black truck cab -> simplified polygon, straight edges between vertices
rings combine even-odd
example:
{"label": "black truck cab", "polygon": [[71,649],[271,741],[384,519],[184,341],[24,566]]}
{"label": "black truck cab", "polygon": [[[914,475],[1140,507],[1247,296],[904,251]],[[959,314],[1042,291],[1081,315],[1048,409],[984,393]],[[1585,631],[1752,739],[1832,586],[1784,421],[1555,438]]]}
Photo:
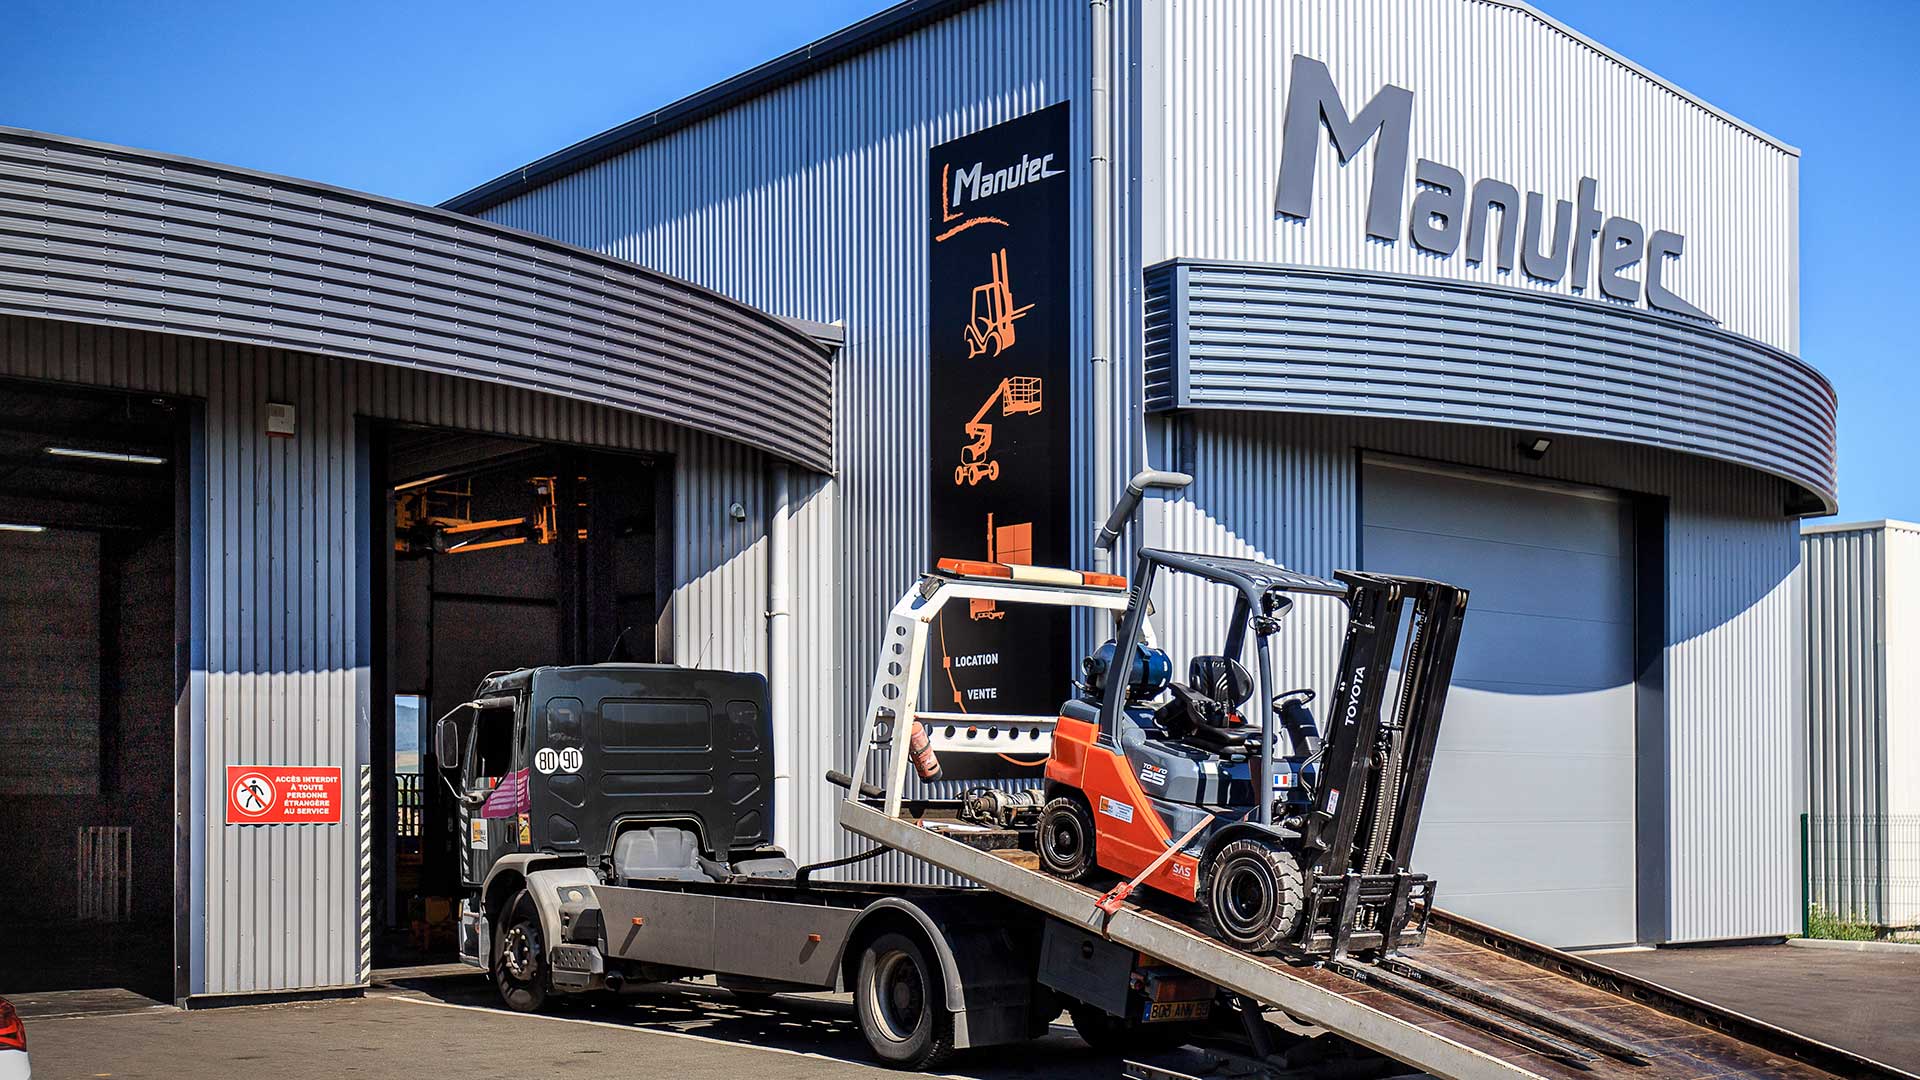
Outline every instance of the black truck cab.
{"label": "black truck cab", "polygon": [[792,867],[772,846],[771,734],[766,680],[758,674],[688,669],[652,663],[527,668],[490,675],[436,733],[448,761],[457,761],[464,885],[480,890],[500,860],[542,855],[595,867],[608,879],[659,874],[620,872],[654,867],[709,877],[752,871],[771,874]]}

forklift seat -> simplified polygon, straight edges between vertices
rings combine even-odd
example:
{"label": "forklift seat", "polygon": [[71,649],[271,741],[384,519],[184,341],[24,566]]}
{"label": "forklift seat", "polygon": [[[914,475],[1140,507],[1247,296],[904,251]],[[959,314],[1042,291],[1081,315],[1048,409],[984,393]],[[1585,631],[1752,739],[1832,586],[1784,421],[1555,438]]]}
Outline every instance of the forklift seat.
{"label": "forklift seat", "polygon": [[1172,699],[1158,710],[1155,722],[1168,738],[1206,753],[1232,760],[1242,760],[1259,749],[1259,728],[1245,723],[1239,711],[1252,696],[1255,684],[1246,669],[1236,661],[1223,656],[1195,656],[1189,664],[1189,684],[1171,683]]}

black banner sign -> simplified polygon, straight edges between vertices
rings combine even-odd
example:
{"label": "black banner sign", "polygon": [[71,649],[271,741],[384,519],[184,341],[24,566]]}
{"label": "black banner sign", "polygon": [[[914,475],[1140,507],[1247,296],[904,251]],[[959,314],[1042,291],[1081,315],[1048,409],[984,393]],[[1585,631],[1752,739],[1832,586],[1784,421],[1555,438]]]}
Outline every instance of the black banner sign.
{"label": "black banner sign", "polygon": [[[929,370],[930,536],[932,557],[1053,566],[1070,566],[1071,299],[1070,112],[1064,102],[932,149],[929,159]],[[1069,619],[1063,612],[976,603],[946,610],[933,631],[930,711],[1054,715],[1070,686]]]}

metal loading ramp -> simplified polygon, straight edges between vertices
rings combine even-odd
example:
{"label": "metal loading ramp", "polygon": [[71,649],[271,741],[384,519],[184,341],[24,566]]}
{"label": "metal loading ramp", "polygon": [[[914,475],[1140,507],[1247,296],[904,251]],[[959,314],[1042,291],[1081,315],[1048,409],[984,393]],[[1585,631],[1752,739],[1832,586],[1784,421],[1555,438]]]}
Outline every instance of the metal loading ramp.
{"label": "metal loading ramp", "polygon": [[1157,913],[1128,905],[1108,918],[1094,906],[1100,894],[952,838],[914,819],[892,817],[850,798],[840,804],[840,825],[860,836],[915,857],[1066,922],[1073,924],[1445,1080],[1585,1077],[1593,1080],[1744,1077],[1791,1080],[1837,1077],[1916,1080],[1911,1074],[1566,954],[1436,911],[1425,944],[1387,962],[1340,961],[1314,967],[1241,952]]}

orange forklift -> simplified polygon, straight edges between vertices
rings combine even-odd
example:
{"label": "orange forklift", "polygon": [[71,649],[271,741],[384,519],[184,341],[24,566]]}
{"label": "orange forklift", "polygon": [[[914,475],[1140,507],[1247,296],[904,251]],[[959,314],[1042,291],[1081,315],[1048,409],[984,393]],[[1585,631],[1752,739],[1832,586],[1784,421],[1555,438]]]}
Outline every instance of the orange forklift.
{"label": "orange forklift", "polygon": [[[1035,843],[1044,868],[1075,882],[1106,872],[1130,879],[1101,902],[1111,911],[1137,884],[1197,905],[1204,929],[1238,949],[1325,957],[1419,943],[1431,905],[1433,882],[1409,866],[1468,598],[1465,589],[1419,578],[1340,570],[1331,581],[1248,559],[1147,549],[1140,552],[1117,636],[1084,662],[1082,680],[1055,725]],[[1301,595],[1330,597],[1344,604],[1348,623],[1326,727],[1312,714],[1313,689],[1278,689],[1270,646]],[[1184,682],[1172,679],[1172,661],[1152,643],[1146,620],[1156,583],[1179,575],[1224,587],[1234,603],[1218,653],[1192,656]],[[1110,548],[1146,486],[1184,486],[1179,473],[1138,477],[1100,538]],[[1381,710],[1391,685],[1393,707]]]}

